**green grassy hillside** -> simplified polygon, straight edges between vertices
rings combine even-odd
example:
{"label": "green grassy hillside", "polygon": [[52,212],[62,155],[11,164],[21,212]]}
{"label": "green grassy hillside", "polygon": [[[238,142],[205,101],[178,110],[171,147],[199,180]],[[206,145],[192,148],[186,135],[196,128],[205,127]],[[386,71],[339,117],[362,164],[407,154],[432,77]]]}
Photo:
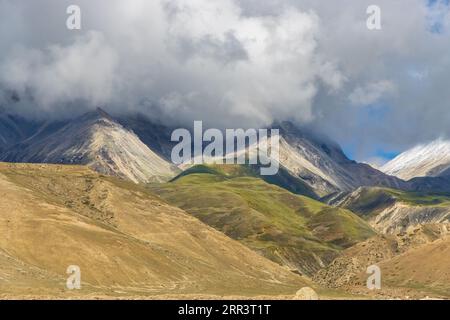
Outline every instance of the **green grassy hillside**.
{"label": "green grassy hillside", "polygon": [[319,198],[315,191],[303,181],[295,177],[282,167],[280,167],[278,173],[275,175],[266,176],[260,175],[260,165],[198,165],[184,171],[172,180],[172,182],[188,175],[204,173],[209,173],[219,178],[224,179],[243,177],[250,177],[259,178],[270,184],[278,186],[288,190],[293,193],[306,196],[310,198],[317,199]]}
{"label": "green grassy hillside", "polygon": [[368,224],[348,210],[331,207],[310,198],[294,194],[278,186],[268,183],[257,177],[248,167],[235,165],[216,166],[197,166],[186,171],[169,183],[160,185],[152,185],[148,187],[168,202],[185,210],[202,221],[264,255],[272,260],[309,275],[333,260],[341,250],[376,234]]}

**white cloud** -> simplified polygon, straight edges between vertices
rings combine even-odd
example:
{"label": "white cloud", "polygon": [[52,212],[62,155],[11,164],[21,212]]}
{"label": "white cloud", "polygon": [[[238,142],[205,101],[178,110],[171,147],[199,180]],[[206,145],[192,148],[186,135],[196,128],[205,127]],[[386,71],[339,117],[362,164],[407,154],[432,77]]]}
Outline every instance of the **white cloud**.
{"label": "white cloud", "polygon": [[69,31],[57,42],[29,50],[25,42],[20,50],[9,51],[0,61],[3,72],[0,78],[3,85],[9,88],[32,93],[38,108],[47,109],[80,99],[92,105],[105,104],[117,109],[140,109],[139,104],[144,100],[161,109],[158,114],[167,120],[182,119],[187,122],[207,116],[210,124],[219,125],[233,124],[264,125],[276,118],[288,118],[305,121],[311,119],[313,101],[320,85],[335,93],[341,87],[343,77],[334,63],[324,58],[318,51],[316,38],[320,30],[320,20],[314,12],[306,12],[291,6],[287,7],[277,15],[255,16],[244,15],[238,3],[232,0],[213,1],[209,0],[161,0],[157,1],[138,1],[125,5],[123,1],[97,2],[80,1],[85,32],[74,38]]}
{"label": "white cloud", "polygon": [[35,101],[41,108],[49,108],[57,104],[61,104],[85,100],[95,105],[103,104],[109,102],[114,94],[116,74],[118,59],[115,53],[106,43],[102,35],[96,32],[90,32],[84,36],[77,39],[74,43],[64,47],[56,44],[49,47],[45,50],[28,50],[23,47],[19,47],[14,50],[12,55],[7,58],[1,66],[0,73],[0,78],[3,84],[22,93],[29,90]]}
{"label": "white cloud", "polygon": [[[311,122],[341,142],[354,143],[359,158],[365,158],[372,145],[388,146],[390,150],[399,149],[416,142],[450,134],[448,104],[450,92],[447,88],[450,78],[450,58],[449,6],[443,1],[431,8],[426,0],[378,0],[377,5],[381,8],[382,30],[372,32],[366,28],[367,6],[374,3],[369,0],[177,0],[131,1],[115,0],[77,1],[82,11],[82,31],[70,32],[65,28],[67,0],[0,0],[0,86],[18,90],[35,98],[29,104],[36,110],[52,110],[52,114],[62,113],[79,100],[89,108],[103,103],[112,111],[139,110],[165,121],[181,121],[186,124],[198,119],[215,126],[257,126],[269,123],[275,118]],[[370,108],[360,108],[381,101],[387,107],[374,118],[369,114]],[[439,32],[431,32],[437,20],[441,24]]]}
{"label": "white cloud", "polygon": [[383,98],[387,98],[388,95],[392,94],[395,90],[395,85],[391,81],[385,80],[367,84],[363,87],[359,86],[349,95],[349,99],[352,104],[358,106],[367,106],[377,102],[378,101]]}

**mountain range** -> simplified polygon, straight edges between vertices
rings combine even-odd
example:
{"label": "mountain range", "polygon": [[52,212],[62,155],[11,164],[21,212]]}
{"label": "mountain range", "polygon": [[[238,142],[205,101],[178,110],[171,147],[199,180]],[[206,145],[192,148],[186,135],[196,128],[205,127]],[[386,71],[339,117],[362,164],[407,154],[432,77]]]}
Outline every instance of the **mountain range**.
{"label": "mountain range", "polygon": [[[261,176],[257,165],[172,165],[170,155],[174,142],[170,141],[172,129],[138,114],[110,115],[101,108],[70,119],[62,120],[33,121],[2,111],[0,117],[0,185],[3,196],[0,229],[7,237],[0,241],[0,283],[12,295],[23,294],[23,288],[33,282],[50,296],[57,294],[65,265],[77,261],[87,273],[85,278],[91,295],[109,296],[124,293],[128,296],[169,295],[277,295],[291,294],[302,286],[312,286],[324,295],[374,295],[363,290],[365,269],[367,262],[385,265],[387,289],[376,296],[392,298],[430,294],[448,297],[448,260],[439,259],[431,264],[418,262],[426,255],[437,257],[435,250],[447,252],[450,226],[450,178],[447,174],[447,142],[440,141],[408,151],[378,170],[369,165],[350,160],[336,142],[309,129],[286,122],[274,123],[271,127],[280,131],[280,170],[275,176]],[[257,146],[248,146],[249,155],[257,152]],[[407,271],[408,265],[415,265],[416,271]],[[425,276],[431,270],[437,270],[433,276]],[[57,244],[57,250],[46,250]],[[405,271],[400,278],[397,269]],[[84,249],[76,253],[81,243]]]}
{"label": "mountain range", "polygon": [[350,160],[344,153],[339,145],[325,136],[302,130],[289,122],[283,122],[280,124],[275,124],[274,128],[279,128],[281,136],[280,149],[280,161],[281,165],[294,175],[303,180],[315,190],[320,196],[324,196],[339,192],[351,191],[361,186],[379,186],[395,188],[407,188],[406,184],[402,180],[385,174],[373,168],[369,165]]}
{"label": "mountain range", "polygon": [[[0,161],[22,163],[80,164],[88,166],[103,174],[114,175],[136,182],[167,181],[176,176],[182,170],[171,164],[170,155],[174,143],[170,141],[170,128],[154,123],[141,115],[125,116],[111,116],[100,108],[73,119],[62,121],[47,121],[40,123],[28,121],[20,117],[3,113],[0,117]],[[347,192],[362,186],[376,186],[405,189],[409,185],[399,178],[388,175],[365,164],[355,162],[347,158],[338,144],[323,136],[303,130],[288,122],[275,123],[272,127],[280,130],[280,164],[292,177],[313,190],[319,198],[340,192]]]}
{"label": "mountain range", "polygon": [[[177,167],[171,163],[170,154],[175,142],[170,141],[172,128],[153,122],[141,114],[113,116],[99,108],[80,116],[61,121],[30,121],[16,115],[0,112],[0,161],[16,163],[37,163],[85,165],[101,174],[119,177],[136,183],[169,182],[185,170],[190,168],[193,164],[184,164]],[[248,166],[249,170],[269,184],[273,184],[292,192],[331,204],[341,204],[358,197],[361,190],[396,190],[406,193],[416,192],[425,193],[435,193],[450,192],[450,176],[446,174],[450,165],[449,158],[450,143],[442,140],[408,150],[378,170],[367,164],[359,163],[348,158],[337,143],[323,135],[286,121],[275,123],[270,127],[280,131],[279,158],[280,170],[275,176],[258,176],[257,165]],[[258,145],[252,145],[247,149],[250,154],[257,154]]]}

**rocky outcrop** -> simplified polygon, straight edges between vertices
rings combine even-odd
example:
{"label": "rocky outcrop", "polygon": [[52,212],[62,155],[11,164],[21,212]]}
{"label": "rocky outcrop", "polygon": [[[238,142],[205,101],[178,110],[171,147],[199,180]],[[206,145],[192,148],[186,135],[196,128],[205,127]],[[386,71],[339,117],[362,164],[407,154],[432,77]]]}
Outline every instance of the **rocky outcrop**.
{"label": "rocky outcrop", "polygon": [[431,224],[450,223],[450,207],[439,207],[413,206],[402,203],[397,203],[380,212],[376,217],[370,220],[370,223],[374,228],[383,233],[392,233],[403,232],[415,227],[426,224]]}

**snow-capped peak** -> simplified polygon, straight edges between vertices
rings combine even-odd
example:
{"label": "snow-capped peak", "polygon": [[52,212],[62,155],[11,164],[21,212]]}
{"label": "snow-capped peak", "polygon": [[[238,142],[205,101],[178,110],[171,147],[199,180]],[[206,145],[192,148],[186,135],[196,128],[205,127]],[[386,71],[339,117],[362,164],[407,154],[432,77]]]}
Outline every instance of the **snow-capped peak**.
{"label": "snow-capped peak", "polygon": [[380,168],[381,170],[387,174],[395,176],[405,180],[409,180],[415,177],[436,177],[444,174],[444,172],[450,168],[450,140],[439,139],[427,144],[422,144],[404,152]]}

